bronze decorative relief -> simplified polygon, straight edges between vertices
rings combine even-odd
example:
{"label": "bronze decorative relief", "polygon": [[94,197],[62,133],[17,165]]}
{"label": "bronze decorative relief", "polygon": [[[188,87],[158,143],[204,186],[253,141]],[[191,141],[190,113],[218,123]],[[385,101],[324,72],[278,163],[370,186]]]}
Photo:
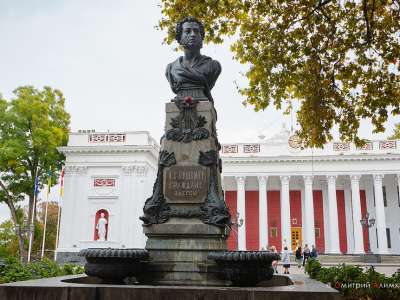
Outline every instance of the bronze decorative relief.
{"label": "bronze decorative relief", "polygon": [[199,101],[194,100],[189,96],[182,100],[174,101],[180,112],[180,114],[176,117],[172,119],[170,124],[173,128],[166,132],[166,139],[185,143],[189,143],[195,140],[199,140],[206,139],[210,136],[209,130],[203,127],[207,122],[204,116],[198,116],[196,107]]}
{"label": "bronze decorative relief", "polygon": [[164,190],[167,203],[203,203],[208,193],[209,169],[199,166],[173,166],[165,170],[165,177]]}

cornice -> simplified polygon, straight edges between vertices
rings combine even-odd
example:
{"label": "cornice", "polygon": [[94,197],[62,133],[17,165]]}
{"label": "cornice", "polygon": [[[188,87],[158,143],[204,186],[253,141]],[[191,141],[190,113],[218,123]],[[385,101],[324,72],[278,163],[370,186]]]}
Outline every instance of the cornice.
{"label": "cornice", "polygon": [[158,153],[158,149],[156,147],[149,145],[142,145],[138,146],[132,145],[123,145],[119,146],[113,145],[114,146],[104,145],[99,145],[95,146],[75,146],[57,147],[58,151],[64,154],[77,153],[111,153],[130,153],[147,152],[151,152]]}
{"label": "cornice", "polygon": [[361,156],[357,155],[347,156],[325,156],[311,157],[309,156],[301,157],[281,156],[275,157],[221,157],[223,163],[228,164],[237,164],[260,163],[270,163],[293,162],[331,162],[354,161],[396,161],[400,160],[400,154],[386,154],[384,155],[375,155]]}
{"label": "cornice", "polygon": [[146,161],[133,161],[128,164],[121,162],[116,163],[112,162],[90,162],[88,163],[74,162],[68,161],[65,166],[66,174],[80,174],[87,171],[88,168],[111,168],[109,167],[116,168],[121,168],[123,175],[128,175],[147,176],[149,169],[156,171],[157,169]]}

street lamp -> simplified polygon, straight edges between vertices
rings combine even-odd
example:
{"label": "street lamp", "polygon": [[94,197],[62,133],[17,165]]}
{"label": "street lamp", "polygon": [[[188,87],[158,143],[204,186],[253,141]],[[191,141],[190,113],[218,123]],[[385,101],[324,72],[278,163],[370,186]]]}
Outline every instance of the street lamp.
{"label": "street lamp", "polygon": [[15,226],[15,231],[17,235],[21,234],[26,235],[24,234],[29,234],[34,231],[34,227],[33,225],[29,225],[27,221],[25,221],[21,229],[21,225],[17,223]]}
{"label": "street lamp", "polygon": [[236,241],[237,245],[236,245],[238,249],[239,238],[238,240],[238,228],[242,226],[243,226],[244,221],[243,218],[240,218],[240,214],[241,213],[237,212],[233,219],[232,226],[232,230],[235,226],[236,228],[237,229],[232,231],[235,232],[236,236]]}
{"label": "street lamp", "polygon": [[361,219],[360,222],[362,226],[363,227],[368,229],[368,249],[367,253],[370,254],[371,252],[370,245],[369,228],[373,227],[375,224],[375,219],[370,217],[369,213],[367,212],[364,217],[364,218]]}
{"label": "street lamp", "polygon": [[242,226],[244,222],[243,218],[240,218],[240,214],[241,213],[237,212],[233,222],[232,225],[237,227],[241,227]]}

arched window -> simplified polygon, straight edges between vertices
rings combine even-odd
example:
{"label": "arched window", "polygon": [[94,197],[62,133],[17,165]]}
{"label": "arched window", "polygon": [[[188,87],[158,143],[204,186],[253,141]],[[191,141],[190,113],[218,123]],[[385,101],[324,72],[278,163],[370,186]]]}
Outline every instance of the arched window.
{"label": "arched window", "polygon": [[94,240],[97,241],[97,240],[101,240],[99,234],[99,233],[104,235],[105,242],[108,238],[108,233],[109,215],[108,211],[104,209],[101,209],[96,212],[95,218],[94,229]]}

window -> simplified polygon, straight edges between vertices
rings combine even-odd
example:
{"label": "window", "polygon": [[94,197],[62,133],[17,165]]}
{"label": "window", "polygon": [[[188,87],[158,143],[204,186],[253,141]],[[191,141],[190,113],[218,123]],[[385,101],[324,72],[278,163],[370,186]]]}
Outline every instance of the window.
{"label": "window", "polygon": [[376,234],[376,247],[379,248],[378,237],[378,233],[377,228],[375,228]]}
{"label": "window", "polygon": [[277,238],[278,236],[278,231],[277,227],[271,227],[271,233],[270,233],[272,238]]}
{"label": "window", "polygon": [[315,231],[315,238],[320,238],[320,228],[317,228],[316,226]]}
{"label": "window", "polygon": [[389,248],[391,248],[391,243],[390,232],[390,228],[386,228],[387,242],[388,249]]}
{"label": "window", "polygon": [[386,191],[386,187],[384,186],[382,186],[382,190],[383,196],[384,206],[387,207],[387,202]]}

